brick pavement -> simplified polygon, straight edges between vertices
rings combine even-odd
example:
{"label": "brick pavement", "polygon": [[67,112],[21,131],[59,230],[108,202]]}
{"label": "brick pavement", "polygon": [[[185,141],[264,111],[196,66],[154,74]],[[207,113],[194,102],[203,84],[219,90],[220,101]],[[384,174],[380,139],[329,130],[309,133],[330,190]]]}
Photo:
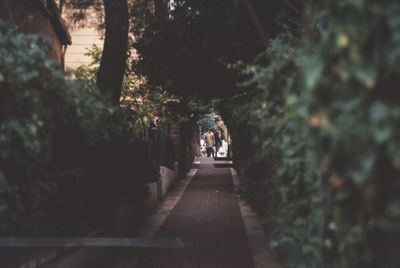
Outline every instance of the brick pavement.
{"label": "brick pavement", "polygon": [[183,248],[168,248],[147,250],[140,255],[134,267],[143,268],[189,268],[193,267],[200,268],[254,268],[252,253],[248,243],[238,203],[238,197],[234,190],[230,169],[225,164],[218,168],[210,159],[202,158],[199,170],[170,214],[155,235],[153,239],[182,239]]}

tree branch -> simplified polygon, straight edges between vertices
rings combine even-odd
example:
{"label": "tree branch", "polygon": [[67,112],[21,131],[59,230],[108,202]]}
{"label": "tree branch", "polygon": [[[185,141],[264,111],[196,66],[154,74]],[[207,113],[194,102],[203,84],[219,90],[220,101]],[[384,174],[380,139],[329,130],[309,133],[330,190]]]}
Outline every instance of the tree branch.
{"label": "tree branch", "polygon": [[300,15],[301,13],[302,12],[289,1],[287,0],[283,0],[284,3],[296,13]]}
{"label": "tree branch", "polygon": [[262,24],[258,16],[255,11],[253,6],[250,0],[242,0],[242,1],[246,7],[248,14],[252,22],[255,29],[260,40],[263,44],[265,48],[268,48],[269,44],[269,42],[267,38]]}

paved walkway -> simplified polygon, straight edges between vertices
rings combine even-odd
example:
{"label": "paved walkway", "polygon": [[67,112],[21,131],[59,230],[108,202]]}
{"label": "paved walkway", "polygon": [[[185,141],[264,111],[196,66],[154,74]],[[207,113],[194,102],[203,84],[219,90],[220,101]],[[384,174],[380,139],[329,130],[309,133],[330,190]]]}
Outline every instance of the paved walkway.
{"label": "paved walkway", "polygon": [[157,232],[154,239],[172,238],[178,238],[182,240],[183,248],[179,249],[159,249],[146,252],[139,259],[136,267],[188,268],[192,267],[205,268],[250,268],[254,267],[251,251],[247,239],[238,203],[238,198],[234,191],[230,168],[225,164],[214,163],[206,159],[202,159],[197,173],[185,191],[183,195],[164,223]]}
{"label": "paved walkway", "polygon": [[230,168],[226,162],[215,162],[208,158],[200,158],[201,163],[197,165],[198,171],[184,191],[181,197],[164,221],[151,238],[153,246],[147,247],[118,247],[84,248],[73,254],[68,258],[61,259],[44,266],[44,268],[129,268],[189,268],[193,267],[200,268],[254,268],[253,254],[250,248],[240,210],[238,197],[235,192]]}

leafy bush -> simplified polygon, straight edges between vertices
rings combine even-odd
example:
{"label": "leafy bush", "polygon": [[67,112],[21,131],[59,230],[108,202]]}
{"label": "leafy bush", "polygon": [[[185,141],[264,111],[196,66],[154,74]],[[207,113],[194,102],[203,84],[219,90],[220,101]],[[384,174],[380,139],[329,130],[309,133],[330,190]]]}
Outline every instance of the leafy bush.
{"label": "leafy bush", "polygon": [[270,245],[280,256],[287,267],[399,267],[400,261],[397,251],[400,245],[400,230],[399,171],[400,98],[397,87],[400,82],[400,29],[399,16],[400,6],[398,1],[341,1],[327,0],[320,2],[316,15],[310,18],[312,25],[318,24],[319,35],[311,34],[308,42],[283,34],[272,40],[269,50],[252,65],[244,68],[244,74],[251,77],[241,85],[250,90],[231,100],[221,108],[232,132],[236,162],[242,172],[245,184],[244,194],[260,213],[271,238]]}
{"label": "leafy bush", "polygon": [[[234,161],[241,172],[245,188],[243,194],[251,203],[262,218],[265,228],[269,231],[270,245],[285,261],[288,267],[321,267],[322,260],[319,255],[321,228],[321,204],[316,183],[316,172],[312,172],[313,156],[307,149],[311,146],[308,141],[307,102],[302,88],[300,67],[297,61],[299,51],[296,39],[289,34],[283,34],[273,40],[267,53],[259,58],[257,63],[243,69],[243,74],[252,77],[241,85],[251,90],[231,100],[222,109],[230,127],[233,141]],[[263,66],[266,56],[271,62],[267,67]]]}
{"label": "leafy bush", "polygon": [[400,117],[399,103],[400,99],[397,88],[400,81],[400,22],[399,18],[400,4],[396,1],[323,1],[321,8],[329,11],[329,26],[317,41],[307,47],[304,70],[306,85],[312,98],[309,105],[314,136],[319,148],[318,156],[325,165],[325,176],[332,188],[327,192],[329,199],[326,215],[334,227],[332,246],[327,252],[328,262],[333,262],[342,267],[400,267],[400,259],[397,255],[397,249],[400,245],[400,230],[398,224],[400,220],[400,200],[398,194],[400,187],[398,180],[400,173],[399,151]]}
{"label": "leafy bush", "polygon": [[112,106],[94,88],[90,91],[81,83],[65,80],[61,69],[48,55],[49,44],[39,37],[19,34],[8,26],[0,25],[0,192],[2,233],[73,233],[84,232],[113,219],[116,205],[122,197],[130,196],[139,208],[145,196],[143,184],[146,175],[145,164],[140,156],[145,150],[144,145],[135,139],[132,128],[128,122],[129,112]]}
{"label": "leafy bush", "polygon": [[[171,117],[171,113],[167,106],[173,103],[180,103],[179,99],[168,93],[160,87],[149,86],[144,78],[136,75],[133,69],[137,60],[134,50],[130,49],[127,61],[127,67],[125,72],[121,97],[121,106],[132,111],[129,120],[136,134],[145,140],[148,139],[148,129],[156,120],[163,123],[170,123]],[[85,81],[85,88],[90,91],[96,87],[96,78],[101,58],[102,49],[95,45],[86,51],[85,55],[91,57],[91,62],[86,65],[82,65],[73,72],[78,79]]]}

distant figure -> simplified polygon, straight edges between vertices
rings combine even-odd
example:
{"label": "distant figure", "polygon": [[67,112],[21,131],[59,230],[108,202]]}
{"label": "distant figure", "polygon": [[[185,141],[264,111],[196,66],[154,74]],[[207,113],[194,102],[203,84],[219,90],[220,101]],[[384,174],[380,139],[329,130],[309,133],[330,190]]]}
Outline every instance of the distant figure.
{"label": "distant figure", "polygon": [[148,136],[149,140],[153,142],[157,142],[159,137],[158,138],[159,130],[159,122],[156,120],[151,120],[150,123],[148,131]]}
{"label": "distant figure", "polygon": [[216,150],[216,156],[218,156],[218,154],[219,150],[222,145],[222,143],[219,132],[217,131],[215,132],[214,133],[215,146]]}
{"label": "distant figure", "polygon": [[215,144],[215,141],[214,134],[210,128],[206,133],[204,137],[204,141],[206,145],[207,158],[208,156],[209,158],[212,154],[212,157],[214,157],[214,152],[213,148]]}

